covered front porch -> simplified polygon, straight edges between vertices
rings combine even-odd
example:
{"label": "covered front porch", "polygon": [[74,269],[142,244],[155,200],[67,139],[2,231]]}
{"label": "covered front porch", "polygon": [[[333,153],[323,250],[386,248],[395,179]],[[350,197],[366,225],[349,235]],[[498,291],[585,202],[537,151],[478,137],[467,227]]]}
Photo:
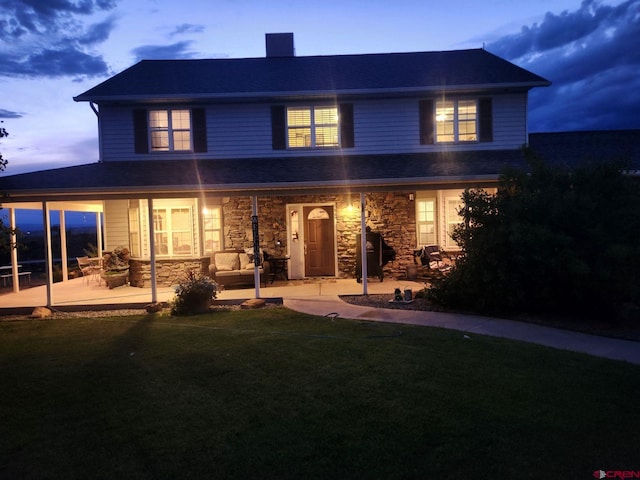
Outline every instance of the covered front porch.
{"label": "covered front porch", "polygon": [[[87,282],[83,277],[53,284],[52,294],[53,302],[52,308],[79,310],[83,306],[89,309],[124,307],[141,307],[152,302],[151,288],[132,287],[128,285],[110,289],[93,281]],[[278,281],[260,288],[260,298],[269,299],[321,297],[335,297],[341,295],[362,295],[362,286],[354,279],[316,278],[305,280]],[[22,289],[18,292],[7,292],[0,295],[0,315],[12,313],[29,313],[35,306],[47,306],[47,292],[46,285]],[[368,286],[368,294],[388,294],[391,299],[395,289],[418,291],[425,287],[425,283],[419,280],[413,281],[401,279],[385,278],[383,282],[369,281]],[[221,301],[229,301],[255,298],[256,292],[254,287],[226,289],[218,293],[217,299]],[[157,292],[158,302],[169,301],[174,297],[174,287],[158,287]]]}

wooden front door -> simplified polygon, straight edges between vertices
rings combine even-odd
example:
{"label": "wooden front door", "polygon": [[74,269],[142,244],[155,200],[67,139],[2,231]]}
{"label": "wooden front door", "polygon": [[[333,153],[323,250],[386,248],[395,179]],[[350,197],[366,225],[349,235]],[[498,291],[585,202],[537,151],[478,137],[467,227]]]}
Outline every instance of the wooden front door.
{"label": "wooden front door", "polygon": [[323,206],[321,207],[303,207],[304,223],[305,261],[305,275],[309,277],[312,276],[335,276],[334,216],[333,207],[329,206]]}

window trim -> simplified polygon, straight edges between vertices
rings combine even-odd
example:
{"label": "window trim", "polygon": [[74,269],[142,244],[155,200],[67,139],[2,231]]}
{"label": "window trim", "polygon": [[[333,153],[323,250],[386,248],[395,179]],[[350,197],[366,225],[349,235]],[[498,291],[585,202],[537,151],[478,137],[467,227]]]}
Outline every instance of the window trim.
{"label": "window trim", "polygon": [[[202,250],[204,255],[209,255],[219,251],[223,250],[223,228],[224,224],[223,219],[223,212],[222,205],[216,204],[207,204],[202,207],[201,215],[202,231],[202,244],[203,242]],[[218,219],[218,224],[217,228],[207,227],[207,220]],[[209,233],[213,236],[218,236],[217,240],[212,239],[212,249],[207,248],[208,237]],[[213,248],[214,241],[218,243],[218,249]],[[216,215],[211,213],[214,211],[218,214]]]}
{"label": "window trim", "polygon": [[[438,244],[438,206],[437,195],[431,196],[418,196],[415,203],[416,207],[416,235],[417,249],[425,245]],[[433,213],[433,220],[420,220],[421,204],[423,202],[431,202],[433,206],[432,215]],[[431,225],[433,228],[433,241],[429,242],[421,242],[421,225]]]}
{"label": "window trim", "polygon": [[[142,108],[133,110],[134,153],[139,154],[167,154],[206,153],[208,150],[208,138],[207,133],[206,108],[192,108],[176,106],[161,108]],[[154,111],[164,110],[168,112],[175,110],[186,110],[190,112],[190,150],[156,150],[152,149],[150,122],[149,119],[150,111]]]}
{"label": "window trim", "polygon": [[[435,120],[434,129],[435,129],[434,138],[436,144],[467,144],[479,142],[479,102],[477,98],[456,98],[452,99],[447,99],[437,100],[434,105],[434,116]],[[439,104],[444,103],[453,103],[453,115],[450,121],[453,125],[453,130],[452,134],[439,134],[438,127],[440,120],[438,120],[438,112]],[[460,108],[460,102],[473,102],[475,107],[475,116],[473,120],[461,119]],[[475,138],[471,140],[461,140],[460,126],[464,123],[471,123],[472,120],[475,125]],[[439,140],[440,137],[445,135],[453,135],[453,140]]]}
{"label": "window trim", "polygon": [[[189,257],[194,255],[195,251],[194,216],[194,210],[192,205],[181,205],[159,206],[154,205],[153,210],[155,245],[157,245],[156,250],[156,256],[164,258]],[[173,213],[178,210],[187,210],[189,217],[189,226],[188,230],[181,230],[173,225]],[[189,251],[182,252],[176,251],[177,248],[174,244],[174,233],[182,234],[187,233],[189,237]],[[166,243],[161,241],[158,235],[164,235],[166,238]],[[165,211],[165,217],[159,217],[159,211]],[[163,220],[167,224],[158,226],[157,222]],[[161,244],[166,247],[166,252],[162,252]]]}
{"label": "window trim", "polygon": [[[177,108],[153,108],[148,110],[148,139],[151,153],[170,153],[193,152],[193,129],[191,109],[175,107]],[[189,138],[189,149],[176,149],[175,144],[175,134],[179,132],[188,132]],[[174,112],[187,112],[189,116],[188,121],[188,128],[174,128]],[[166,147],[154,147],[154,132],[166,132],[167,140],[168,143]],[[152,126],[152,115],[163,112],[166,114],[166,125],[156,127]]]}
{"label": "window trim", "polygon": [[[316,147],[288,147],[287,108],[294,108],[299,105],[273,105],[270,108],[271,124],[272,144],[272,150],[282,150],[297,151],[304,150],[309,151],[354,148],[355,144],[354,119],[354,107],[352,103],[340,103],[336,104],[313,104],[307,106],[318,107],[336,106],[338,109],[338,146]],[[303,107],[308,105],[300,105]]]}
{"label": "window trim", "polygon": [[[285,112],[286,146],[288,150],[318,149],[320,150],[340,148],[341,142],[340,121],[339,114],[340,110],[338,105],[323,105],[318,105],[286,106]],[[336,144],[318,145],[318,131],[323,128],[335,128],[337,139]],[[292,146],[290,139],[290,132],[294,130],[302,130],[309,129],[309,145],[299,146]],[[301,125],[289,125],[289,112],[294,110],[305,111],[309,111],[309,124]],[[335,109],[336,120],[335,123],[316,123],[316,111],[322,109]]]}
{"label": "window trim", "polygon": [[453,100],[476,100],[476,132],[477,140],[471,141],[438,142],[436,139],[436,99],[430,98],[419,100],[418,104],[419,126],[419,141],[420,145],[432,145],[461,144],[494,142],[493,130],[494,126],[493,103],[493,97],[489,96],[480,96],[478,97],[469,97],[453,98]]}

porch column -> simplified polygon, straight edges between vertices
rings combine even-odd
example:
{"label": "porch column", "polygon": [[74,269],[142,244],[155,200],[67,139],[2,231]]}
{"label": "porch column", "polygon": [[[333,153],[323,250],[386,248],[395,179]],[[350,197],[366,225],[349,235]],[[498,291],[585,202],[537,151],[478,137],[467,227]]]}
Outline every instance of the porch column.
{"label": "porch column", "polygon": [[255,294],[255,298],[260,298],[260,275],[258,261],[260,257],[259,254],[260,247],[259,242],[258,219],[258,215],[257,196],[253,195],[252,197],[252,228],[253,236],[254,258],[254,276]]}
{"label": "porch column", "polygon": [[64,282],[68,281],[68,256],[67,247],[66,224],[66,219],[65,217],[66,213],[63,209],[60,212],[60,225],[61,247],[62,278],[63,283]]}
{"label": "porch column", "polygon": [[147,199],[148,205],[149,240],[150,254],[150,263],[151,285],[152,296],[151,301],[153,303],[157,303],[157,293],[156,270],[155,233],[154,217],[153,208],[153,198]]}
{"label": "porch column", "polygon": [[44,239],[45,247],[44,251],[45,257],[45,268],[47,280],[47,293],[46,298],[47,296],[46,306],[51,308],[52,304],[53,272],[52,259],[51,231],[50,230],[50,214],[49,207],[46,201],[42,202],[44,233]]}
{"label": "porch column", "polygon": [[365,193],[360,191],[360,201],[361,223],[361,263],[362,267],[361,270],[362,276],[363,294],[366,295],[368,294],[368,274],[366,240],[366,210],[365,212],[366,202]]}
{"label": "porch column", "polygon": [[18,258],[17,257],[17,237],[15,233],[16,225],[15,212],[15,208],[9,208],[10,224],[10,228],[12,232],[10,235],[10,254],[11,258],[12,274],[13,292],[15,293],[19,292]]}
{"label": "porch column", "polygon": [[98,257],[102,257],[103,248],[102,235],[102,217],[100,212],[95,212],[96,218],[96,225],[97,245]]}

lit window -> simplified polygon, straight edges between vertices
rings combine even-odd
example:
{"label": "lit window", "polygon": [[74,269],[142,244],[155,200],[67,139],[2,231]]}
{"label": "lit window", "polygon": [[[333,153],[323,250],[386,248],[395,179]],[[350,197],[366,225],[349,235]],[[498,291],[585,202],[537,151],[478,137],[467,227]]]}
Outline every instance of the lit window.
{"label": "lit window", "polygon": [[436,222],[435,207],[436,203],[435,199],[431,198],[429,199],[421,199],[416,202],[417,213],[416,211],[417,220],[418,246],[437,244],[436,237]]}
{"label": "lit window", "polygon": [[202,214],[203,225],[204,245],[204,253],[209,254],[222,250],[222,237],[221,228],[222,224],[221,207],[204,207]]}
{"label": "lit window", "polygon": [[153,214],[154,227],[156,251],[158,255],[165,256],[192,255],[193,249],[193,225],[192,212],[190,207],[181,207],[177,208],[155,208]]}
{"label": "lit window", "polygon": [[150,130],[151,148],[153,152],[168,151],[189,151],[192,149],[191,142],[191,116],[189,110],[151,110],[149,113],[149,124]]}
{"label": "lit window", "polygon": [[338,121],[338,111],[337,107],[291,107],[287,109],[287,139],[289,148],[314,148],[335,147],[339,146]]}
{"label": "lit window", "polygon": [[447,100],[447,101],[436,101],[436,141],[441,143],[444,142],[469,142],[478,140],[477,131],[477,104],[476,100]]}

